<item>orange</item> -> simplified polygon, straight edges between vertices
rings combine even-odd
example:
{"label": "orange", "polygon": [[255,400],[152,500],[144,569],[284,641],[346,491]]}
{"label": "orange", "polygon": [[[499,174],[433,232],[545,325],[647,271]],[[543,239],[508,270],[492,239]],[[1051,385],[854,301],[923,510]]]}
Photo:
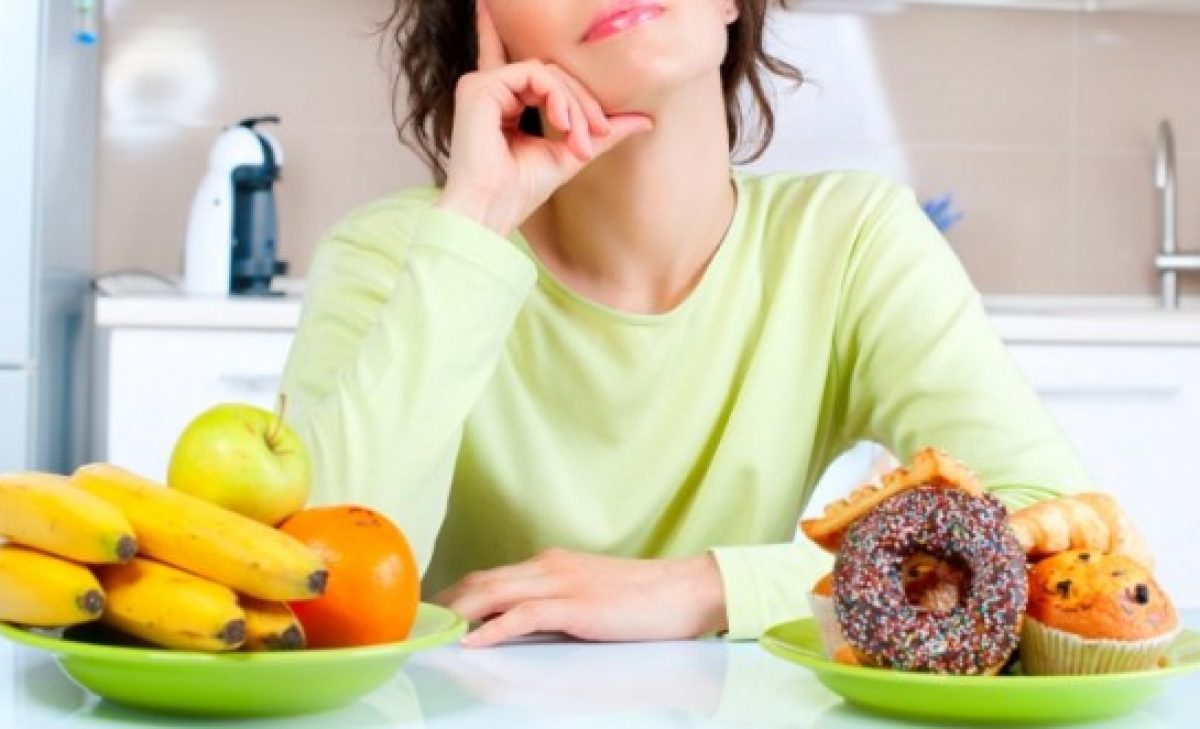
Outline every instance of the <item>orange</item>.
{"label": "orange", "polygon": [[403,640],[409,634],[418,607],[420,590],[418,570],[409,543],[400,529],[381,513],[362,506],[345,505],[306,509],[294,514],[281,525],[280,529],[308,545],[320,554],[329,569],[326,591],[322,597],[291,603],[312,648],[329,648],[368,645]]}

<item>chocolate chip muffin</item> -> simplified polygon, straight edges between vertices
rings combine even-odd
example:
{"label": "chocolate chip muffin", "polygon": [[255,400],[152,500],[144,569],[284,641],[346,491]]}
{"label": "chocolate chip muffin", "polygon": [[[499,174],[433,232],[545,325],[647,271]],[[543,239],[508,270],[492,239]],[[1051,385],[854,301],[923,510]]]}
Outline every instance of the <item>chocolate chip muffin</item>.
{"label": "chocolate chip muffin", "polygon": [[1039,562],[1029,572],[1029,600],[1022,632],[1020,651],[1022,668],[1025,673],[1035,675],[1088,674],[1144,670],[1158,666],[1182,626],[1174,605],[1146,568],[1127,556],[1089,551],[1064,551]]}

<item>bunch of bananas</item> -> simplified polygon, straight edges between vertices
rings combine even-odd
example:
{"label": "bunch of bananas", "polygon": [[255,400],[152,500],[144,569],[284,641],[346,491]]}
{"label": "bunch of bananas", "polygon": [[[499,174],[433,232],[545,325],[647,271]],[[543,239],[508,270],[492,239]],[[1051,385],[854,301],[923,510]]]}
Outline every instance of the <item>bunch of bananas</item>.
{"label": "bunch of bananas", "polygon": [[69,477],[46,473],[0,474],[0,621],[39,627],[63,627],[96,620],[111,629],[158,646],[191,651],[266,650],[304,647],[303,630],[286,602],[320,597],[324,592],[328,572],[316,552],[281,531],[175,489],[168,488],[108,463],[83,466]]}

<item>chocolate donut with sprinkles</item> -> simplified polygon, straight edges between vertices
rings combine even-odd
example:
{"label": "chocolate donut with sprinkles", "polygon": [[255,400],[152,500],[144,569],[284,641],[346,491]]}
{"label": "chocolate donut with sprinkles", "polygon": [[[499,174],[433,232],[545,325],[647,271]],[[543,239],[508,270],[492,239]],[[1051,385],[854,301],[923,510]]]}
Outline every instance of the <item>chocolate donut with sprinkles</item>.
{"label": "chocolate donut with sprinkles", "polygon": [[[849,644],[864,664],[901,670],[956,674],[996,674],[1018,646],[1021,623],[1027,599],[1026,557],[1008,525],[1006,508],[991,495],[975,495],[953,488],[922,486],[891,497],[856,522],[850,529],[836,556],[833,582],[835,615]],[[953,606],[930,609],[909,601],[903,582],[904,564],[918,555],[927,555],[965,570],[964,588]]]}

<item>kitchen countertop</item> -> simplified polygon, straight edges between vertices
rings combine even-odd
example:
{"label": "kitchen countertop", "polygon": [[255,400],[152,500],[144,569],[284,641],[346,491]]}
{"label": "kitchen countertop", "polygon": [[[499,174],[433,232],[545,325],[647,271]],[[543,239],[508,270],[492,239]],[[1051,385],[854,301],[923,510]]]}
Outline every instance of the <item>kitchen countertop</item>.
{"label": "kitchen countertop", "polygon": [[[0,640],[0,727],[18,729],[108,727],[283,727],[292,728],[457,727],[670,727],[869,727],[921,725],[879,718],[846,705],[804,669],[770,656],[755,644],[700,641],[633,644],[587,644],[543,639],[483,650],[468,650],[454,645],[416,655],[387,685],[342,710],[298,718],[220,722],[145,714],[102,701],[71,683],[45,654]],[[1163,694],[1124,717],[1087,725],[1093,727],[1150,729],[1191,726],[1200,712],[1200,673],[1173,679]],[[1200,627],[1200,610],[1183,613],[1189,626]]]}
{"label": "kitchen countertop", "polygon": [[1183,299],[1178,310],[1161,310],[1157,297],[1145,296],[1018,296],[995,295],[984,297],[984,302],[994,326],[1003,340],[1010,344],[1133,345],[1162,346],[1200,345],[1200,300],[1191,297]]}
{"label": "kitchen countertop", "polygon": [[[1057,344],[1173,346],[1200,345],[1200,299],[1185,299],[1179,312],[1159,310],[1154,296],[1019,296],[997,295],[983,298],[999,337],[1009,344]],[[293,330],[299,322],[303,281],[284,281],[280,287],[280,295],[271,297],[194,297],[168,292],[96,296],[93,322],[101,328],[162,328],[263,330]]]}
{"label": "kitchen countertop", "polygon": [[299,322],[302,298],[294,295],[283,295],[275,297],[192,297],[172,294],[168,295],[96,296],[94,303],[94,324],[102,328],[230,329],[241,330],[294,330]]}

